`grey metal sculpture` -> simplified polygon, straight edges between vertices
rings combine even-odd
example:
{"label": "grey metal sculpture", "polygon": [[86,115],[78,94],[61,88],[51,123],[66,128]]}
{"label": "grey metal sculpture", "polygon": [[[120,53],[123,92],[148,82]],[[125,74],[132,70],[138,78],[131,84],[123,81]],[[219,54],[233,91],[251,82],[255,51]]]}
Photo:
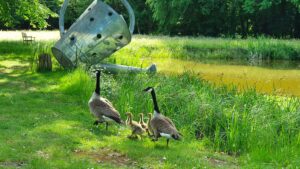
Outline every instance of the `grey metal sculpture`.
{"label": "grey metal sculpture", "polygon": [[[73,68],[77,66],[78,62],[84,63],[88,65],[100,64],[102,60],[106,58],[131,42],[132,33],[134,32],[135,18],[134,13],[129,3],[125,0],[120,0],[126,8],[129,14],[130,21],[129,28],[123,17],[120,15],[108,5],[100,0],[94,0],[90,6],[85,11],[66,32],[64,28],[64,16],[69,0],[65,0],[60,11],[59,24],[61,38],[52,49],[53,54],[61,65],[65,68]],[[119,65],[103,65],[104,69],[109,69],[112,67],[117,70]],[[130,67],[126,67],[126,69],[134,71],[148,71],[145,69],[138,69]],[[120,70],[124,70],[124,66],[120,66]],[[157,71],[154,64],[155,69],[150,69]]]}
{"label": "grey metal sculpture", "polygon": [[141,72],[150,73],[155,73],[157,70],[156,65],[154,64],[151,65],[145,69],[141,68],[139,68],[128,66],[121,65],[107,64],[100,64],[95,66],[92,68],[98,70],[100,69],[107,72],[112,73],[118,73],[122,72],[137,73]]}

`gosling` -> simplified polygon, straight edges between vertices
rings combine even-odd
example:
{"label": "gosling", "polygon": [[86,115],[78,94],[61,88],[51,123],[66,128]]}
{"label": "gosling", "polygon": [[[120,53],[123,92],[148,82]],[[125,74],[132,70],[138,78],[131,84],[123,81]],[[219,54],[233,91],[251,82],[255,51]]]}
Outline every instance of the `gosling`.
{"label": "gosling", "polygon": [[129,137],[130,138],[138,138],[138,134],[142,140],[142,136],[145,131],[145,129],[141,126],[142,125],[132,119],[133,116],[132,113],[126,113],[126,114],[128,118],[128,126],[130,126],[132,133]]}

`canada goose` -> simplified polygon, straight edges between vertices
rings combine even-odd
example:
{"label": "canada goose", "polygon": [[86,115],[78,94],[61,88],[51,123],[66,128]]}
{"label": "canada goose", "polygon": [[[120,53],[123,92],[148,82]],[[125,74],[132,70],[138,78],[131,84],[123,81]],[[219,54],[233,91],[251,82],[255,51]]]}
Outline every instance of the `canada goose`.
{"label": "canada goose", "polygon": [[159,137],[166,137],[167,139],[167,147],[169,143],[169,141],[172,138],[176,140],[180,140],[181,139],[181,135],[177,130],[174,124],[171,120],[160,113],[159,108],[157,103],[155,91],[153,87],[149,87],[143,90],[146,92],[151,93],[153,102],[154,108],[153,118],[150,121],[150,125],[153,131],[154,138],[153,141],[157,141]]}
{"label": "canada goose", "polygon": [[100,123],[104,123],[105,121],[106,127],[106,131],[108,128],[108,122],[113,121],[114,121],[120,124],[122,123],[119,112],[114,108],[111,102],[104,98],[100,96],[100,73],[101,73],[98,69],[96,72],[96,86],[95,90],[92,95],[88,103],[90,111],[96,118],[98,118],[94,123],[94,125],[98,125]]}
{"label": "canada goose", "polygon": [[128,125],[131,127],[132,133],[130,137],[133,138],[135,137],[136,139],[137,135],[141,135],[140,136],[142,139],[142,135],[145,131],[141,125],[142,124],[140,124],[132,119],[133,117],[132,113],[128,113],[128,111],[126,114],[129,119],[128,121]]}

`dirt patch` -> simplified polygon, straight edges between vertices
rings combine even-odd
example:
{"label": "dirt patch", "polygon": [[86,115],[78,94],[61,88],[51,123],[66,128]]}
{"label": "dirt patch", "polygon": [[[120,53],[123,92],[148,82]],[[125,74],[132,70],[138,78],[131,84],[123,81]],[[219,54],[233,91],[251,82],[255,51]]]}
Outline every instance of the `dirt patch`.
{"label": "dirt patch", "polygon": [[3,161],[5,162],[0,162],[0,167],[6,168],[10,167],[11,168],[21,168],[25,166],[26,164],[24,162],[20,161]]}
{"label": "dirt patch", "polygon": [[211,158],[207,158],[209,162],[215,165],[226,165],[227,163],[227,162],[222,160],[210,157]]}
{"label": "dirt patch", "polygon": [[238,165],[230,161],[226,161],[221,159],[219,159],[212,157],[206,157],[205,159],[210,162],[213,166],[223,167],[226,166],[230,166],[230,168],[239,168]]}
{"label": "dirt patch", "polygon": [[49,154],[43,151],[40,150],[36,152],[38,157],[46,159],[49,159]]}
{"label": "dirt patch", "polygon": [[110,163],[119,166],[133,166],[137,164],[137,162],[133,161],[126,156],[126,155],[119,152],[115,150],[113,150],[109,148],[102,148],[97,150],[89,152],[80,150],[75,150],[74,153],[78,156],[83,157],[87,157],[92,160],[98,163]]}

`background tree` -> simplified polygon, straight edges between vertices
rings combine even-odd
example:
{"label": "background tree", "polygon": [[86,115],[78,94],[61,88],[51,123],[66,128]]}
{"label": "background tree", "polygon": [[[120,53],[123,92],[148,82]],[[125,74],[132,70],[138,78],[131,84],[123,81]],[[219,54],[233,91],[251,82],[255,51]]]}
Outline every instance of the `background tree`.
{"label": "background tree", "polygon": [[[300,38],[300,0],[205,0],[128,0],[135,12],[136,18],[136,24],[135,33],[148,34],[187,35],[222,36],[237,37],[258,36],[263,35],[286,38],[293,37]],[[0,28],[5,29],[20,29],[37,28],[58,29],[58,13],[63,0],[0,0]],[[90,4],[94,0],[70,0],[66,13],[65,23],[67,29],[82,13]],[[127,12],[120,0],[103,0],[110,5],[128,21],[128,16]]]}
{"label": "background tree", "polygon": [[49,9],[45,1],[31,0],[0,0],[0,21],[1,21],[0,25],[3,27],[7,27],[14,28],[18,25],[22,23],[22,21],[24,21],[28,22],[31,27],[34,28],[45,28],[49,25],[48,24],[46,20],[47,19],[51,16],[56,18],[57,14]]}

